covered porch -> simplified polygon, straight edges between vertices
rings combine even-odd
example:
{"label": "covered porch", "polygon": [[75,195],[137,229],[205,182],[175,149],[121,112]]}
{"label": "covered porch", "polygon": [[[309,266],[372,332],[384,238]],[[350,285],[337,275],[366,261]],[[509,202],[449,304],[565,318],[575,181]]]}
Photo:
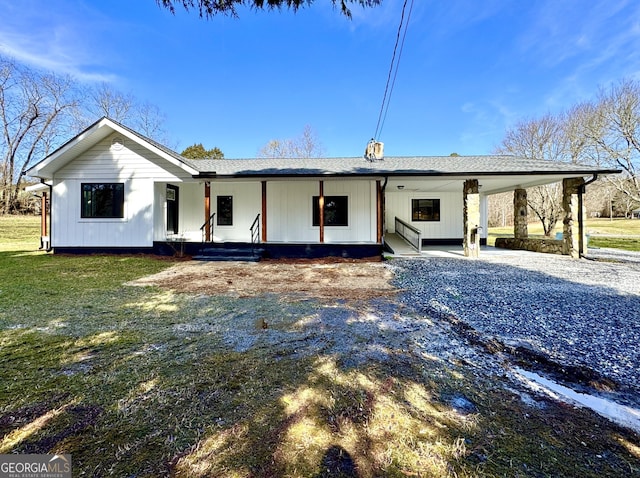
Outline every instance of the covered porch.
{"label": "covered porch", "polygon": [[318,257],[333,256],[357,258],[379,256],[382,251],[382,189],[380,180],[364,178],[305,178],[295,179],[262,178],[233,180],[229,179],[184,181],[180,183],[155,183],[154,250],[164,254],[176,253],[201,257],[220,256],[238,257],[250,250],[255,251],[262,257]]}
{"label": "covered porch", "polygon": [[[412,178],[399,178],[389,182],[391,190],[386,194],[386,204],[392,203],[392,208],[385,209],[385,250],[393,255],[408,256],[420,256],[426,251],[442,250],[457,251],[467,257],[477,257],[486,243],[488,227],[487,197],[492,194],[513,190],[514,197],[513,202],[515,223],[513,238],[501,238],[496,241],[496,248],[568,255],[577,258],[587,254],[587,244],[585,226],[586,215],[583,199],[586,186],[598,178],[595,174],[588,182],[582,177],[559,177],[563,187],[564,231],[561,238],[555,239],[529,238],[527,228],[528,215],[527,192],[525,188],[551,182],[548,176],[541,178],[532,177],[524,186],[521,177],[517,178],[520,183],[513,186],[513,177],[485,177],[478,179],[456,179],[420,182]],[[432,207],[436,212],[416,210],[416,203],[424,201],[427,208]],[[448,198],[449,207],[443,207],[443,198]],[[405,207],[397,207],[404,199]],[[431,218],[431,223],[425,224]]]}

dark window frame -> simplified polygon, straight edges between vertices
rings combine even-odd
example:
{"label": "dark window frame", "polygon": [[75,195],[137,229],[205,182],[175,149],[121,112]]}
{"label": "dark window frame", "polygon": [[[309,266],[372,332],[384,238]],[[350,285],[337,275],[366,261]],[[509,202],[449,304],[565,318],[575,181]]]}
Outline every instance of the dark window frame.
{"label": "dark window frame", "polygon": [[411,203],[411,218],[412,222],[439,222],[441,215],[441,207],[439,198],[414,198]]}
{"label": "dark window frame", "polygon": [[[349,196],[345,195],[333,195],[331,196],[324,196],[324,227],[349,227]],[[313,196],[312,201],[312,226],[317,227],[319,226],[320,219],[319,196]]]}
{"label": "dark window frame", "polygon": [[[233,226],[233,195],[217,195],[216,198],[216,226]],[[223,204],[222,201],[226,201],[230,201],[228,205]]]}
{"label": "dark window frame", "polygon": [[81,219],[124,219],[124,214],[125,192],[124,183],[111,183],[94,182],[90,183],[81,183]]}

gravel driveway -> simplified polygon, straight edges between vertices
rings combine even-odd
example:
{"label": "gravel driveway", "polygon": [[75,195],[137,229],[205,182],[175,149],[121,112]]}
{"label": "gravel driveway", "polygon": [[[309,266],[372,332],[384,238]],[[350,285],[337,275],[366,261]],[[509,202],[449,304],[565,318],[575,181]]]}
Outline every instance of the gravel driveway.
{"label": "gravel driveway", "polygon": [[[132,285],[156,285],[178,291],[217,297],[235,296],[249,303],[230,311],[194,317],[192,323],[176,325],[178,332],[206,331],[220,334],[227,345],[239,353],[255,347],[266,347],[284,354],[313,355],[320,353],[336,354],[344,364],[354,366],[371,361],[384,361],[400,353],[453,364],[463,362],[483,370],[484,376],[501,376],[517,362],[516,357],[501,354],[493,355],[469,344],[470,333],[482,343],[501,344],[529,352],[528,365],[537,368],[533,360],[544,359],[551,372],[560,372],[564,381],[577,382],[592,378],[601,392],[613,391],[611,398],[640,408],[640,320],[640,254],[593,249],[591,256],[594,260],[574,260],[567,257],[523,252],[504,254],[484,254],[477,261],[451,255],[419,258],[397,258],[383,263],[314,261],[308,262],[265,261],[257,264],[184,262],[153,276],[135,281]],[[264,327],[256,326],[256,318],[266,317]]]}
{"label": "gravel driveway", "polygon": [[638,254],[609,254],[607,250],[593,251],[592,256],[601,260],[575,260],[562,256],[535,254],[486,255],[477,260],[451,258],[395,259],[388,264],[395,273],[394,285],[404,289],[403,300],[427,315],[460,319],[488,339],[494,338],[505,344],[524,347],[540,353],[561,365],[568,365],[592,370],[619,385],[637,406],[640,393],[640,379],[638,369],[640,361],[640,265]]}

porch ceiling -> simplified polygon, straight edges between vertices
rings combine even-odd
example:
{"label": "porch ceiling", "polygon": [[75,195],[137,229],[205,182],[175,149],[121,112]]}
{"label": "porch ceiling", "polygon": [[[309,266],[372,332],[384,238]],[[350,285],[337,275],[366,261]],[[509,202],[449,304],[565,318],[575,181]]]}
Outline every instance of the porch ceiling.
{"label": "porch ceiling", "polygon": [[[529,175],[481,176],[474,179],[479,179],[480,189],[480,193],[487,195],[508,191],[512,191],[519,188],[525,188],[562,181],[562,179],[569,177],[583,177],[580,175],[573,176],[564,174],[556,175]],[[412,191],[417,192],[458,192],[462,193],[462,186],[464,181],[470,177],[449,178],[426,178],[404,177],[389,178],[386,189],[389,192],[403,191],[408,192]]]}

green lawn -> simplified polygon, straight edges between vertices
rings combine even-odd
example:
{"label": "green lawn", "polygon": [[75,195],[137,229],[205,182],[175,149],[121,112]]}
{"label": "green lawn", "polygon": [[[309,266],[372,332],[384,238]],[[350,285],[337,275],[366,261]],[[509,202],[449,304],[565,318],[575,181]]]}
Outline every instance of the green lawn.
{"label": "green lawn", "polygon": [[[427,477],[567,476],[598,477],[630,476],[640,471],[640,447],[637,436],[583,410],[544,401],[544,407],[530,407],[500,385],[501,377],[478,376],[476,368],[462,360],[449,362],[435,357],[414,357],[410,351],[400,351],[392,359],[349,367],[341,363],[342,357],[321,353],[300,355],[295,348],[250,347],[240,352],[209,330],[213,322],[227,321],[234,330],[254,323],[259,313],[285,333],[295,330],[299,321],[326,308],[347,307],[344,303],[272,296],[245,297],[180,294],[154,287],[132,287],[125,282],[166,269],[173,261],[144,256],[60,256],[38,251],[38,218],[0,217],[0,440],[0,453],[71,453],[75,476],[292,477],[358,476]],[[462,414],[450,407],[449,398],[464,395],[477,406],[477,412]],[[347,450],[356,464],[358,473],[330,474],[325,471],[342,463]]]}
{"label": "green lawn", "polygon": [[39,217],[29,216],[0,216],[0,246],[2,251],[38,249],[39,245],[40,223]]}
{"label": "green lawn", "polygon": [[[608,219],[590,219],[586,221],[586,230],[589,237],[589,246],[594,247],[604,247],[635,251],[640,251],[640,220],[636,219],[620,219],[616,218],[612,221]],[[488,245],[494,245],[496,237],[513,237],[513,226],[507,227],[499,227],[489,228]],[[530,237],[544,238],[543,229],[539,222],[529,224],[528,229]],[[556,233],[562,232],[563,228],[561,223],[554,228],[551,238],[555,238]]]}

